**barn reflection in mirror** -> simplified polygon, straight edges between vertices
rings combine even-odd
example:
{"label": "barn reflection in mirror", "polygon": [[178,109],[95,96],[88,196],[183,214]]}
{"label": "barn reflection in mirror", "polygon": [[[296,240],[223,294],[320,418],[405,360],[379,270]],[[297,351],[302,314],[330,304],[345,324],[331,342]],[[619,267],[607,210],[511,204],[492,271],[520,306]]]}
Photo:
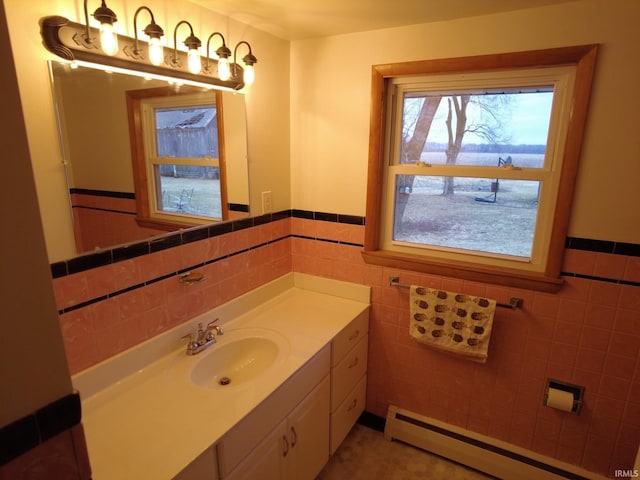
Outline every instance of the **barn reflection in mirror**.
{"label": "barn reflection in mirror", "polygon": [[147,117],[155,122],[155,130],[156,159],[153,165],[153,173],[158,182],[155,194],[157,211],[179,215],[190,215],[218,220],[223,220],[220,182],[219,147],[217,122],[218,112],[215,104],[204,104],[191,107],[183,106],[154,109],[154,115]]}

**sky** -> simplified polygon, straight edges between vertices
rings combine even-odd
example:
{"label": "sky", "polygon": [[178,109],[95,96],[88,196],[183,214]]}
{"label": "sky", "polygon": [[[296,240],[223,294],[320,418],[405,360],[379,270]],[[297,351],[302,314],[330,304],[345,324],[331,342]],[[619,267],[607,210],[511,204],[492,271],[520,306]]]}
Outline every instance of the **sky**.
{"label": "sky", "polygon": [[[542,145],[546,144],[551,108],[553,97],[553,92],[536,92],[531,93],[507,94],[510,98],[508,107],[500,111],[505,134],[509,135],[511,139],[510,144],[519,144]],[[431,142],[446,143],[448,139],[445,121],[448,112],[447,101],[442,101],[434,119],[427,141]],[[467,111],[468,123],[480,121],[482,112],[476,105],[470,104]],[[464,143],[487,143],[487,141],[474,135],[470,134],[465,136]]]}

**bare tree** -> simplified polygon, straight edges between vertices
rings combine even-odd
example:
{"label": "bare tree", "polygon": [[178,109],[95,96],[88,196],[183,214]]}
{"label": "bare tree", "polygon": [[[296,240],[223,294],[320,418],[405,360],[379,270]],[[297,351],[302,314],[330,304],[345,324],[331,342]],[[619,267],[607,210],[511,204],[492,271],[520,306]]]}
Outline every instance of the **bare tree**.
{"label": "bare tree", "polygon": [[[434,97],[424,97],[418,114],[415,120],[415,124],[405,125],[405,130],[412,130],[412,135],[408,138],[403,134],[403,144],[401,149],[400,164],[415,163],[420,161],[432,123],[442,97],[436,96]],[[410,192],[412,191],[415,176],[411,175],[403,175],[398,177],[396,188],[396,209],[394,230],[397,232],[400,227]],[[407,119],[407,116],[403,115],[403,119]]]}
{"label": "bare tree", "polygon": [[[467,94],[444,97],[438,96],[413,97],[420,102],[419,111],[415,105],[409,106],[407,101],[403,113],[403,126],[402,145],[400,151],[400,164],[415,163],[420,161],[437,111],[443,98],[447,100],[448,111],[445,121],[448,137],[446,152],[446,165],[455,165],[461,152],[465,135],[474,134],[493,145],[508,142],[508,138],[504,137],[502,116],[509,108],[509,95],[475,95]],[[402,175],[397,178],[396,192],[394,232],[399,232],[402,226],[403,217],[410,193],[412,193],[415,175]],[[467,112],[470,104],[476,105],[482,112],[477,122],[469,123]],[[443,195],[454,195],[454,184],[453,177],[444,177]]]}
{"label": "bare tree", "polygon": [[[448,113],[445,122],[447,127],[448,143],[446,154],[446,165],[455,165],[461,150],[464,137],[467,133],[472,133],[493,145],[507,143],[509,139],[503,135],[503,123],[501,115],[509,108],[510,97],[506,95],[460,95],[447,97]],[[468,124],[467,110],[470,104],[476,104],[481,111],[481,120],[477,123]],[[454,191],[453,177],[444,177],[443,195],[452,195]],[[455,113],[455,127],[453,123],[453,113]]]}

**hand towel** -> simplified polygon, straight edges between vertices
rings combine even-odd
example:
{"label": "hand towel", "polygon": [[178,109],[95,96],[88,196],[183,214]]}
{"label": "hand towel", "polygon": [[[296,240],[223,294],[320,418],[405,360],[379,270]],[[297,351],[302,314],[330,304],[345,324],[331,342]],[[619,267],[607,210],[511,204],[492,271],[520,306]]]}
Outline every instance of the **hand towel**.
{"label": "hand towel", "polygon": [[477,362],[485,363],[488,356],[488,349],[494,314],[497,301],[484,298],[412,285],[410,289],[410,333],[411,337],[422,343],[449,353],[456,354]]}

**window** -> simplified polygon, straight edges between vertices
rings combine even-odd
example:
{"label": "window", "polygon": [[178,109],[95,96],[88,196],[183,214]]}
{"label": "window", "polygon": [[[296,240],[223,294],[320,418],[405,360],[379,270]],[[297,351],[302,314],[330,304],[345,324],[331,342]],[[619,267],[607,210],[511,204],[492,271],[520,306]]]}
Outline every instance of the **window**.
{"label": "window", "polygon": [[209,223],[227,218],[226,191],[224,180],[224,145],[222,141],[221,96],[218,92],[207,91],[201,92],[185,91],[183,86],[179,93],[165,89],[145,91],[128,92],[131,125],[135,136],[134,161],[134,175],[139,224],[155,228],[172,229]]}
{"label": "window", "polygon": [[561,285],[560,270],[574,177],[576,173],[596,48],[589,46],[553,50],[378,66],[374,68],[373,95],[366,232],[364,257],[367,262],[496,283],[553,291]]}

